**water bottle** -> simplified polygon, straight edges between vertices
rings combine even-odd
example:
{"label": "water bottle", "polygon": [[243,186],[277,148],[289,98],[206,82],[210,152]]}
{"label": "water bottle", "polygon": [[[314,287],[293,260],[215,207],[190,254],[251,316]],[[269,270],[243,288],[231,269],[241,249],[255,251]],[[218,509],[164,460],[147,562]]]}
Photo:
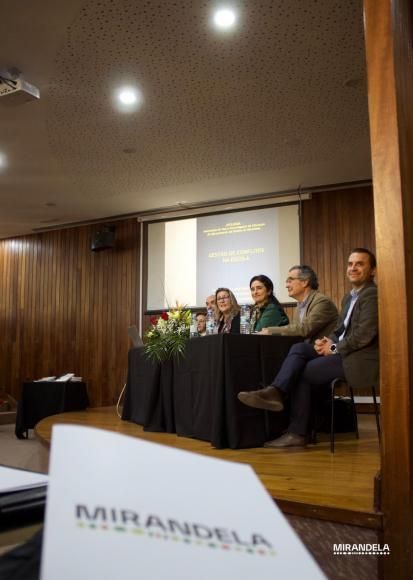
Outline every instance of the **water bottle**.
{"label": "water bottle", "polygon": [[250,310],[248,305],[243,305],[242,307],[241,305],[240,318],[240,333],[243,334],[250,334],[251,330],[250,325]]}
{"label": "water bottle", "polygon": [[196,312],[192,313],[190,327],[190,337],[193,338],[198,336],[198,332],[197,323]]}
{"label": "water bottle", "polygon": [[212,309],[208,309],[207,311],[206,326],[206,335],[210,335],[215,334],[215,323],[213,311]]}

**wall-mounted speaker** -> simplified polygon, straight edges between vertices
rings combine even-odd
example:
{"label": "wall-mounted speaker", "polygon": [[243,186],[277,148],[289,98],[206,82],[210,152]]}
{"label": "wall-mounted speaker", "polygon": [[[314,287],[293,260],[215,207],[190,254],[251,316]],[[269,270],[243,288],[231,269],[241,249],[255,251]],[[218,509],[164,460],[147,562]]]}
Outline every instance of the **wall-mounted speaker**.
{"label": "wall-mounted speaker", "polygon": [[115,228],[112,226],[106,226],[94,234],[91,244],[91,250],[95,252],[101,251],[113,248],[115,244]]}

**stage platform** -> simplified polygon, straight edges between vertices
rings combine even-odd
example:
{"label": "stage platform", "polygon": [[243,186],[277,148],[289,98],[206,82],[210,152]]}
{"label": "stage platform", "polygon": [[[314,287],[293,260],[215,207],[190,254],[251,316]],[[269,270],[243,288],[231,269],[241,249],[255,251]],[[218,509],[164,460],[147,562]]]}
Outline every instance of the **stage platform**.
{"label": "stage platform", "polygon": [[36,436],[46,445],[50,445],[52,425],[68,423],[100,428],[190,451],[227,460],[250,464],[270,494],[285,513],[378,529],[382,526],[381,514],[374,510],[374,479],[380,467],[380,454],[374,415],[359,415],[360,440],[352,434],[337,434],[336,453],[331,454],[328,435],[321,434],[319,443],[304,448],[279,450],[262,448],[246,449],[215,449],[207,442],[178,436],[173,434],[145,432],[141,426],[120,420],[114,407],[101,407],[78,412],[64,413],[43,419],[35,428]]}

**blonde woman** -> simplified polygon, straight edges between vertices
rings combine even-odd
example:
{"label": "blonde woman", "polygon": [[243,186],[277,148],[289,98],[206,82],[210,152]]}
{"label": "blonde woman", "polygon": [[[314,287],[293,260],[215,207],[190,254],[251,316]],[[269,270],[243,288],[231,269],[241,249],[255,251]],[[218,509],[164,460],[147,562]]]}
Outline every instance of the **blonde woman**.
{"label": "blonde woman", "polygon": [[218,288],[215,293],[216,306],[215,307],[215,315],[217,326],[217,333],[225,333],[240,334],[240,307],[232,291],[227,288]]}

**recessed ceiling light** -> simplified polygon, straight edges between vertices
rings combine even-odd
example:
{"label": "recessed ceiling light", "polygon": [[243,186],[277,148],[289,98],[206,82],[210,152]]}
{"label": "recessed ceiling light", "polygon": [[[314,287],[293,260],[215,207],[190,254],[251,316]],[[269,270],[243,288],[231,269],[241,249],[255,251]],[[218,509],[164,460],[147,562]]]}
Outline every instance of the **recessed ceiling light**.
{"label": "recessed ceiling light", "polygon": [[143,97],[142,93],[138,88],[129,86],[125,86],[118,88],[115,95],[116,99],[116,103],[119,110],[125,112],[132,112],[136,110],[140,107],[143,102]]}
{"label": "recessed ceiling light", "polygon": [[221,30],[228,30],[232,29],[235,25],[237,19],[237,15],[235,11],[231,8],[227,7],[223,7],[216,10],[213,15],[213,20],[215,27]]}
{"label": "recessed ceiling light", "polygon": [[0,170],[6,167],[7,165],[7,159],[6,155],[0,152]]}
{"label": "recessed ceiling light", "polygon": [[136,92],[131,89],[124,89],[120,91],[119,96],[119,100],[122,104],[127,105],[131,105],[136,103],[137,99],[137,97]]}

